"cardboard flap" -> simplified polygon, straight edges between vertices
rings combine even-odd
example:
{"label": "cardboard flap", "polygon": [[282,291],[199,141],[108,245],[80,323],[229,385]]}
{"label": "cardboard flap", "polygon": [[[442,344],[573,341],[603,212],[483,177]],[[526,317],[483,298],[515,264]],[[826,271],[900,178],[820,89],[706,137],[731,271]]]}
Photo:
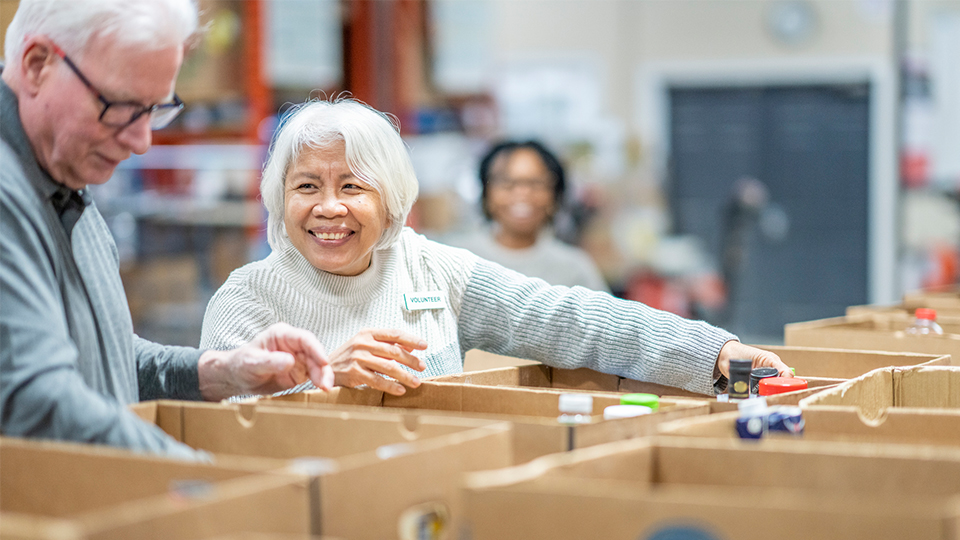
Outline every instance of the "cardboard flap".
{"label": "cardboard flap", "polygon": [[177,482],[195,481],[216,482],[246,476],[263,468],[242,467],[224,463],[195,463],[142,454],[120,449],[90,445],[0,438],[0,462],[4,468],[0,479],[0,508],[9,511],[60,517],[66,517],[132,500],[164,494]]}
{"label": "cardboard flap", "polygon": [[960,408],[960,368],[942,367],[921,367],[913,369],[899,371],[899,384],[897,389],[897,407],[937,408]]}

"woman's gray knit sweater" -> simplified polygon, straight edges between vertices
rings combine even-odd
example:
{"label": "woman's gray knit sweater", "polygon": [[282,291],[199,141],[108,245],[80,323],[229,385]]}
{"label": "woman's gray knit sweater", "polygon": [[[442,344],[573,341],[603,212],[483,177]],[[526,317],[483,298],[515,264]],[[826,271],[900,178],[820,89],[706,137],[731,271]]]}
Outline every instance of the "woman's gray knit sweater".
{"label": "woman's gray knit sweater", "polygon": [[[475,348],[498,354],[537,360],[556,368],[588,368],[633,379],[664,384],[703,394],[714,394],[714,364],[723,344],[737,337],[716,327],[580,287],[550,286],[540,279],[530,278],[475,256],[471,252],[435,243],[407,228],[393,246],[374,252],[370,268],[358,276],[339,276],[315,269],[292,245],[234,271],[208,304],[203,323],[201,348],[226,349],[239,347],[276,321],[313,331],[330,352],[365,328],[397,328],[426,340],[428,349],[414,353],[425,361],[427,369],[417,375],[424,377],[462,372],[464,352]],[[443,308],[413,310],[413,294],[440,297]]]}

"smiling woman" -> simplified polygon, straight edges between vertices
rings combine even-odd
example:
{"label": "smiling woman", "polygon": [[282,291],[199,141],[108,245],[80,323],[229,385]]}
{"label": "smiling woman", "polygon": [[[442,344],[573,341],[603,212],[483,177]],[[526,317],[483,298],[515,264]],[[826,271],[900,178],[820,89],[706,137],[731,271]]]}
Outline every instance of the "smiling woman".
{"label": "smiling woman", "polygon": [[[271,256],[236,270],[209,303],[203,324],[201,347],[231,348],[273,323],[283,322],[314,332],[329,348],[337,386],[365,385],[398,395],[419,384],[417,371],[429,376],[462,372],[464,352],[476,348],[498,354],[534,359],[563,369],[582,367],[709,394],[732,358],[751,358],[755,365],[788,369],[774,354],[740,344],[733,335],[705,323],[693,321],[581,287],[549,286],[546,282],[524,276],[466,251],[428,240],[403,226],[418,189],[408,154],[395,126],[382,114],[352,100],[310,102],[296,110],[282,125],[265,167],[261,189],[267,212]],[[294,390],[312,388],[309,383]]]}
{"label": "smiling woman", "polygon": [[291,243],[315,268],[338,275],[353,276],[360,274],[369,267],[374,247],[381,238],[389,220],[384,210],[380,194],[371,184],[358,178],[347,165],[343,141],[335,141],[327,147],[304,149],[289,169],[285,183],[284,224]]}

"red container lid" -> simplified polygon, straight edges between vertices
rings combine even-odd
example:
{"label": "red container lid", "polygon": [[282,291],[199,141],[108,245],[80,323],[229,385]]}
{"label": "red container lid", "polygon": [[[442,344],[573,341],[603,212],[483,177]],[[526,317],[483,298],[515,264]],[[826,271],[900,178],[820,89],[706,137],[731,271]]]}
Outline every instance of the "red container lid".
{"label": "red container lid", "polygon": [[915,311],[915,316],[917,319],[936,320],[937,313],[935,309],[927,308],[917,308]]}
{"label": "red container lid", "polygon": [[759,380],[759,395],[762,396],[772,395],[800,390],[807,389],[808,385],[806,380],[794,377],[770,377]]}

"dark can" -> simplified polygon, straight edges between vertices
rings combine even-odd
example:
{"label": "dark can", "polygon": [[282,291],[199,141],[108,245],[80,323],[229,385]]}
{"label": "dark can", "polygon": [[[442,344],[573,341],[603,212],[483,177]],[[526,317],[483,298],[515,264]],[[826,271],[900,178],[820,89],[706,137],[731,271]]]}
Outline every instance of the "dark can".
{"label": "dark can", "polygon": [[752,366],[752,361],[747,359],[731,359],[729,363],[729,374],[728,395],[730,399],[745,399],[749,398],[750,386],[750,374]]}
{"label": "dark can", "polygon": [[755,396],[758,395],[759,389],[759,384],[761,379],[771,377],[775,377],[779,376],[779,372],[776,368],[768,367],[754,368],[750,373],[750,394]]}

